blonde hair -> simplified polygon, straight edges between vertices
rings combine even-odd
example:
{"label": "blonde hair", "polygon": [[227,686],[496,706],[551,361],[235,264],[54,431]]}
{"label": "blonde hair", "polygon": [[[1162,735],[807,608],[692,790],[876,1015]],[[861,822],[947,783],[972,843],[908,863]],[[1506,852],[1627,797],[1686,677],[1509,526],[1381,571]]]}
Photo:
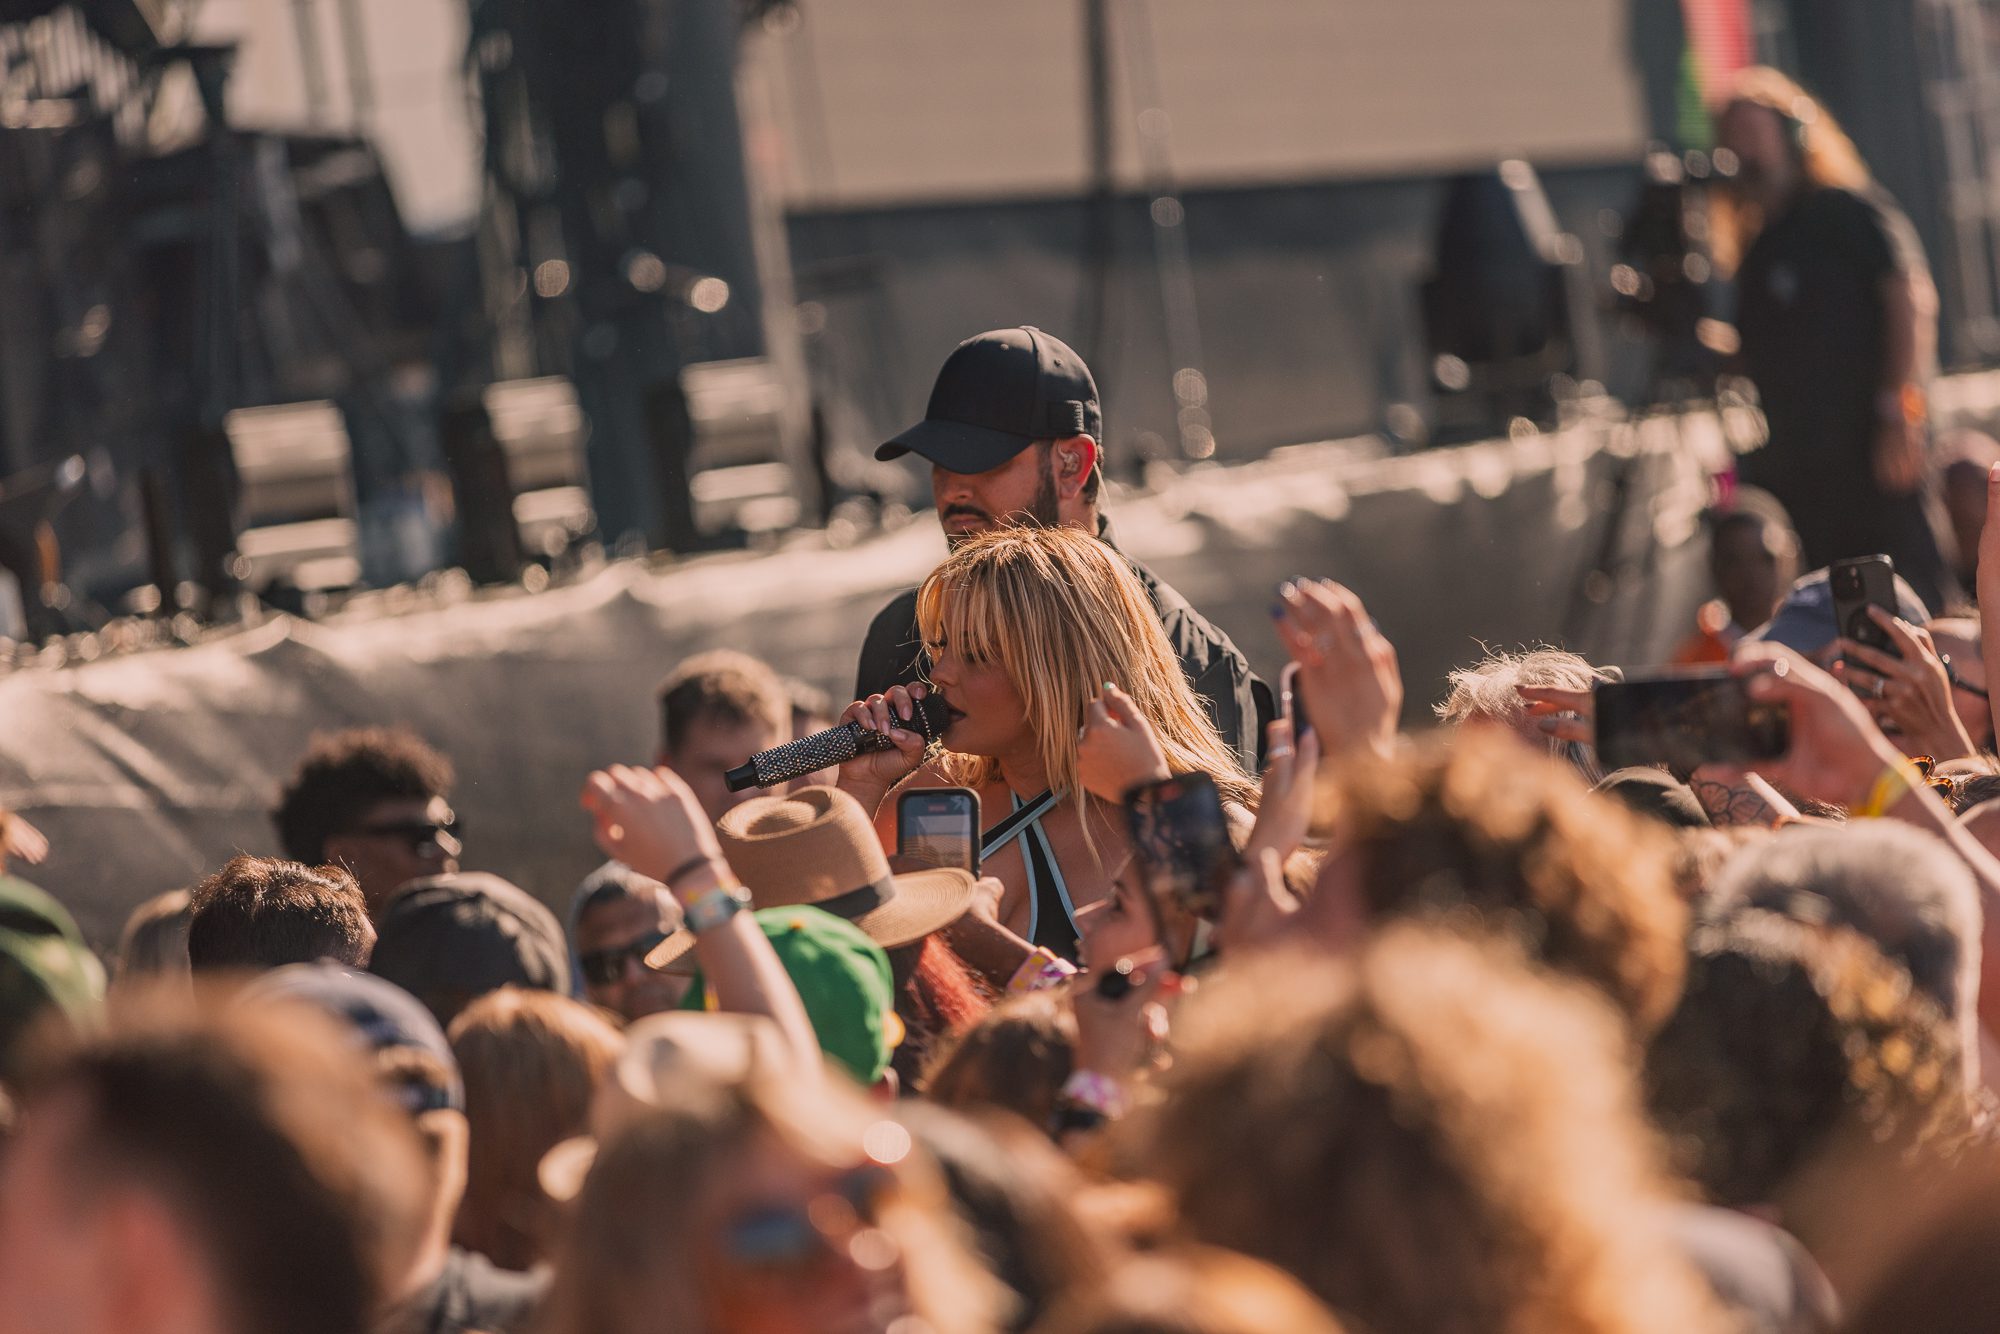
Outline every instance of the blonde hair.
{"label": "blonde hair", "polygon": [[[1870,185],[1870,174],[1853,143],[1822,104],[1788,76],[1768,66],[1756,66],[1740,71],[1717,120],[1737,106],[1757,106],[1771,111],[1795,126],[1803,178],[1812,185],[1859,191]],[[1732,275],[1767,220],[1761,208],[1725,190],[1710,193],[1711,253],[1717,268],[1724,277]]]}
{"label": "blonde hair", "polygon": [[[924,644],[933,657],[947,644],[967,662],[1000,664],[1020,695],[1051,789],[1071,794],[1081,816],[1088,798],[1078,779],[1078,736],[1087,707],[1109,681],[1131,696],[1156,733],[1173,773],[1204,772],[1214,778],[1224,800],[1254,810],[1258,789],[1218,734],[1186,678],[1146,591],[1126,561],[1094,537],[1072,529],[1005,528],[966,539],[925,581],[918,593],[917,621]],[[958,757],[951,765],[953,779],[975,788],[998,777],[997,763],[990,758]]]}
{"label": "blonde hair", "polygon": [[551,992],[505,987],[481,997],[459,1014],[450,1027],[450,1040],[462,1072],[470,1134],[466,1187],[454,1230],[454,1242],[483,1254],[505,1269],[526,1270],[545,1258],[556,1231],[557,1210],[540,1188],[536,1170],[544,1154],[559,1142],[586,1129],[595,1084],[615,1062],[623,1045],[619,1032],[584,1003]]}

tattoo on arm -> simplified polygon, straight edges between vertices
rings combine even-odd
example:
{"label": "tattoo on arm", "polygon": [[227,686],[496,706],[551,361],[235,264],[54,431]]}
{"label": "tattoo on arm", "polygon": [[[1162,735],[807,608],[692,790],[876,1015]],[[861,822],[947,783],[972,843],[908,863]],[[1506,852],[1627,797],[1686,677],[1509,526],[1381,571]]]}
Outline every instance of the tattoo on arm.
{"label": "tattoo on arm", "polygon": [[1734,787],[1712,779],[1695,777],[1688,780],[1696,799],[1717,826],[1769,825],[1775,822],[1776,814],[1764,799],[1749,787]]}

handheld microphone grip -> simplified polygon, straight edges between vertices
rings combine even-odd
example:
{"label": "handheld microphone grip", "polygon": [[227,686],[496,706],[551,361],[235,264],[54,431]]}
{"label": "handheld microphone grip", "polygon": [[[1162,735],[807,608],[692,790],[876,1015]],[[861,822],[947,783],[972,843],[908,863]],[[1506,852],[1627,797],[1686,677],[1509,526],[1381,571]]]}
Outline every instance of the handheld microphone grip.
{"label": "handheld microphone grip", "polygon": [[[852,721],[752,755],[747,762],[725,773],[725,783],[731,792],[751,787],[771,787],[843,763],[862,754],[894,749],[893,742],[884,734],[865,728],[859,721]],[[912,720],[902,725],[923,735],[928,743],[937,741],[949,716],[942,700],[933,694],[917,701]]]}

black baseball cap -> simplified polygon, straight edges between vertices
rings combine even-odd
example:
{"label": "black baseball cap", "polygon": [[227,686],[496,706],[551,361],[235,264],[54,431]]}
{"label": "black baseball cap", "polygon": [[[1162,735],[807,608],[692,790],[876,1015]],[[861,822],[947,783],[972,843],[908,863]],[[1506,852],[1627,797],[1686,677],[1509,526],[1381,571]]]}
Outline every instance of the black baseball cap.
{"label": "black baseball cap", "polygon": [[934,385],[924,419],[877,449],[875,458],[886,462],[912,452],[954,473],[977,474],[999,467],[1035,441],[1087,435],[1102,443],[1102,418],[1095,381],[1081,357],[1062,341],[1031,326],[985,332],[960,344],[947,359]]}
{"label": "black baseball cap", "polygon": [[528,892],[494,875],[480,872],[460,872],[418,879],[401,890],[383,913],[368,971],[398,985],[425,1003],[444,1027],[473,999],[506,985],[569,993],[568,943],[554,915]]}

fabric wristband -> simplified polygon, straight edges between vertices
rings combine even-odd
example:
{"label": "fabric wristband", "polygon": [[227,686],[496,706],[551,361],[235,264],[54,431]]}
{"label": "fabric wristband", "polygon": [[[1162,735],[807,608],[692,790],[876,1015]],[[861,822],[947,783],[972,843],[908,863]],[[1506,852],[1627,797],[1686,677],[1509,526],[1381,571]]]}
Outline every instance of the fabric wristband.
{"label": "fabric wristband", "polygon": [[1874,783],[1866,800],[1850,811],[1851,817],[1865,819],[1882,817],[1907,794],[1924,784],[1923,774],[1909,760],[1902,760],[1885,767]]}
{"label": "fabric wristband", "polygon": [[698,936],[725,923],[751,905],[750,895],[739,886],[725,883],[703,893],[684,907],[684,919],[689,929]]}

